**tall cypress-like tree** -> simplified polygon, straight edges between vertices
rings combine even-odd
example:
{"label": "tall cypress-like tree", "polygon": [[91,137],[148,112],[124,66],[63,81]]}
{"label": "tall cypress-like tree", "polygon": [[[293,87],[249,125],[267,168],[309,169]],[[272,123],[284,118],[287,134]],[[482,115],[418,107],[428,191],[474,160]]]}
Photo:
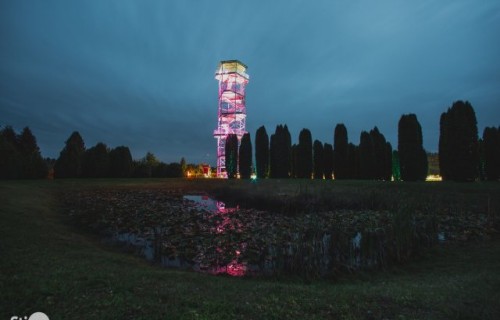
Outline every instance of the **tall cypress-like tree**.
{"label": "tall cypress-like tree", "polygon": [[335,179],[346,179],[349,175],[348,171],[350,166],[348,156],[348,139],[347,130],[344,124],[337,124],[335,128],[334,137],[334,173]]}
{"label": "tall cypress-like tree", "polygon": [[398,124],[398,148],[400,165],[401,179],[404,181],[425,181],[428,170],[428,166],[427,155],[423,147],[422,130],[417,118],[415,114],[408,114],[406,115],[402,115]]}
{"label": "tall cypress-like tree", "polygon": [[81,176],[82,172],[82,167],[83,155],[85,151],[85,147],[83,139],[77,131],[74,131],[71,135],[66,142],[66,145],[60,153],[60,155],[56,162],[54,166],[54,178],[77,178]]}
{"label": "tall cypress-like tree", "polygon": [[348,179],[359,179],[360,177],[360,154],[359,147],[353,144],[354,143],[349,143],[348,146],[348,172],[347,170],[348,176],[347,174]]}
{"label": "tall cypress-like tree", "polygon": [[400,165],[399,158],[399,154],[397,150],[394,150],[392,153],[392,174],[394,181],[401,181]]}
{"label": "tall cypress-like tree", "polygon": [[[484,146],[484,142],[482,138],[478,139],[479,159],[479,166],[478,170],[479,180],[484,181],[488,180],[487,179],[485,169],[485,161]],[[484,136],[484,131],[483,134]]]}
{"label": "tall cypress-like tree", "polygon": [[229,179],[233,179],[237,177],[238,169],[238,139],[236,134],[229,134],[226,139],[225,150],[225,163],[227,175]]}
{"label": "tall cypress-like tree", "polygon": [[323,154],[324,166],[324,173],[325,179],[332,179],[333,175],[334,159],[334,153],[333,148],[331,144],[325,143],[324,146],[323,150],[324,156]]}
{"label": "tall cypress-like tree", "polygon": [[291,139],[290,134],[286,125],[277,125],[275,133],[271,135],[270,144],[270,178],[288,178],[290,173],[291,157]]}
{"label": "tall cypress-like tree", "polygon": [[360,136],[359,153],[359,171],[360,179],[373,179],[375,170],[375,154],[371,137],[369,133],[365,131],[362,131]]}
{"label": "tall cypress-like tree", "polygon": [[299,135],[299,140],[297,152],[297,178],[302,178],[311,179],[313,169],[312,148],[312,139],[311,132],[307,129],[303,128]]}
{"label": "tall cypress-like tree", "polygon": [[264,126],[262,126],[256,131],[255,144],[255,148],[256,170],[256,174],[258,178],[264,178],[268,177],[269,171],[269,139],[268,135]]}
{"label": "tall cypress-like tree", "polygon": [[385,151],[385,155],[384,160],[385,158],[384,173],[383,180],[387,181],[391,181],[393,164],[392,166],[392,163],[393,159],[392,155],[393,155],[392,145],[388,142],[386,142]]}
{"label": "tall cypress-like tree", "polygon": [[313,171],[314,179],[323,179],[325,170],[324,167],[324,152],[323,145],[319,140],[315,140],[313,144]]}
{"label": "tall cypress-like tree", "polygon": [[468,101],[456,101],[446,112],[441,115],[440,128],[439,154],[440,160],[440,171],[444,180],[467,181],[472,181],[477,179],[479,171],[479,151],[477,122],[474,110]]}
{"label": "tall cypress-like tree", "polygon": [[384,136],[379,131],[377,127],[375,127],[369,132],[372,143],[374,155],[373,171],[372,176],[374,179],[385,180],[387,171],[387,161],[388,163],[387,154],[387,149],[386,140]]}
{"label": "tall cypress-like tree", "polygon": [[285,123],[283,130],[283,135],[284,145],[283,166],[284,164],[283,173],[283,177],[288,178],[290,177],[291,170],[292,156],[292,150],[291,135],[288,128],[286,124]]}
{"label": "tall cypress-like tree", "polygon": [[239,167],[240,177],[243,179],[249,179],[251,175],[252,171],[252,147],[250,135],[251,134],[247,133],[243,135],[239,149]]}
{"label": "tall cypress-like tree", "polygon": [[293,144],[291,148],[291,152],[290,171],[290,177],[292,178],[296,178],[297,176],[297,152],[298,148],[297,144]]}
{"label": "tall cypress-like tree", "polygon": [[270,151],[269,173],[269,177],[272,178],[278,178],[279,154],[279,144],[278,139],[279,141],[278,134],[278,128],[277,126],[275,133],[270,135],[270,146],[269,153]]}
{"label": "tall cypress-like tree", "polygon": [[439,143],[438,158],[439,162],[440,174],[443,180],[449,180],[450,178],[449,172],[450,168],[450,158],[449,160],[450,152],[449,153],[450,145],[450,139],[448,136],[450,130],[448,128],[449,123],[449,119],[448,112],[443,112],[440,117],[440,130]]}
{"label": "tall cypress-like tree", "polygon": [[483,150],[484,172],[486,180],[493,181],[497,181],[500,177],[500,128],[490,127],[486,127],[483,132]]}

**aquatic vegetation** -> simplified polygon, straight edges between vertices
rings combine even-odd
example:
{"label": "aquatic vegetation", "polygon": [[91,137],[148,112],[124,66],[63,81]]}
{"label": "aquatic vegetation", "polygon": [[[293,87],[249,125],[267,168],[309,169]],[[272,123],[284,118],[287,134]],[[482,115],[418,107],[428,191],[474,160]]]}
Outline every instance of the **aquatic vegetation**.
{"label": "aquatic vegetation", "polygon": [[[231,208],[205,195],[183,197],[182,191],[158,188],[146,189],[121,188],[111,189],[68,191],[62,194],[62,200],[67,211],[78,224],[85,225],[109,238],[126,242],[139,248],[143,255],[166,266],[188,268],[214,274],[227,274],[237,276],[259,274],[289,274],[310,277],[334,276],[340,273],[353,272],[363,269],[375,269],[409,261],[422,250],[438,243],[438,239],[450,241],[484,237],[495,232],[495,220],[487,219],[486,214],[471,214],[451,215],[445,208],[430,202],[423,204],[417,199],[401,194],[397,194],[398,201],[386,201],[391,197],[386,193],[371,191],[362,197],[358,208],[352,210],[352,195],[343,199],[327,199],[325,195],[302,192],[294,197],[279,197],[269,211],[237,206]],[[341,207],[342,200],[349,204],[347,209]],[[280,210],[274,207],[279,203],[283,204]],[[334,200],[336,205],[328,207]]]}

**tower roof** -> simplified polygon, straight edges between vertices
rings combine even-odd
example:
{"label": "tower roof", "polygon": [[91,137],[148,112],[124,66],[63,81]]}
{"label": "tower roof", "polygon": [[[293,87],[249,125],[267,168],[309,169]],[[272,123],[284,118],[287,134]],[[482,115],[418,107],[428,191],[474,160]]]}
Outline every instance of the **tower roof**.
{"label": "tower roof", "polygon": [[221,75],[226,74],[236,73],[249,80],[249,76],[246,72],[247,66],[240,61],[238,60],[224,60],[220,62],[216,72],[216,78]]}
{"label": "tower roof", "polygon": [[234,60],[223,60],[219,63],[222,64],[230,64],[234,63],[242,65],[246,70],[249,67],[240,61],[236,59],[232,59]]}

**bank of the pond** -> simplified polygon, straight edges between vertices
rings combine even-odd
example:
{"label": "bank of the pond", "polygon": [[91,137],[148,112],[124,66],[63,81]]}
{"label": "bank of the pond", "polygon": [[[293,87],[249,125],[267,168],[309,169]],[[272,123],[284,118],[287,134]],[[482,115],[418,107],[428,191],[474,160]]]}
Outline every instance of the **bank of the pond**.
{"label": "bank of the pond", "polygon": [[[79,188],[79,182],[20,182],[0,182],[0,269],[0,318],[29,315],[36,311],[43,311],[52,319],[78,318],[83,319],[163,319],[167,318],[204,319],[316,318],[361,319],[371,318],[440,319],[496,319],[500,317],[498,304],[500,281],[500,242],[494,239],[461,243],[435,247],[417,261],[407,265],[372,274],[362,273],[353,278],[347,277],[333,281],[306,281],[292,278],[246,279],[208,276],[192,272],[178,271],[155,267],[138,257],[118,252],[102,243],[100,239],[68,224],[54,197],[57,192],[70,188]],[[118,187],[123,188],[134,187],[151,188],[148,181],[82,182],[82,188]],[[161,181],[162,186],[169,185],[169,181]],[[176,181],[176,188],[184,183]]]}

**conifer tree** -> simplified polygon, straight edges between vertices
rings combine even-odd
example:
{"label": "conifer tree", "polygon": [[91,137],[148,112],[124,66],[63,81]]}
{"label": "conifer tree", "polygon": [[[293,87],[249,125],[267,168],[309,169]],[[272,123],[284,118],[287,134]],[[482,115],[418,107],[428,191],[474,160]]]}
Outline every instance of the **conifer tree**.
{"label": "conifer tree", "polygon": [[285,124],[283,128],[283,139],[284,143],[283,152],[283,170],[282,174],[284,178],[289,178],[290,176],[291,168],[292,156],[291,149],[292,145],[291,140],[291,135],[288,128],[286,124]]}
{"label": "conifer tree", "polygon": [[384,173],[383,180],[387,181],[391,181],[392,173],[392,167],[393,169],[392,163],[393,159],[392,155],[393,155],[392,145],[388,142],[386,142],[385,153],[384,161],[385,161],[384,169]]}
{"label": "conifer tree", "polygon": [[307,129],[303,128],[299,135],[299,142],[297,152],[297,178],[311,179],[312,174],[313,170],[312,151],[312,139],[311,132]]}
{"label": "conifer tree", "polygon": [[225,150],[225,163],[227,175],[229,179],[234,179],[237,177],[238,167],[238,139],[236,134],[229,134],[226,139]]}
{"label": "conifer tree", "polygon": [[314,179],[323,179],[324,175],[324,152],[323,145],[320,141],[316,140],[315,140],[313,144],[313,169]]}
{"label": "conifer tree", "polygon": [[354,143],[349,143],[348,146],[348,165],[347,178],[350,179],[359,179],[360,177],[360,160],[359,147],[353,144]]}
{"label": "conifer tree", "polygon": [[131,154],[129,148],[125,146],[118,146],[110,151],[109,155],[110,167],[110,173],[112,177],[119,178],[124,178],[131,177],[133,170],[133,163]]}
{"label": "conifer tree", "polygon": [[35,137],[29,128],[26,126],[18,137],[19,152],[21,159],[21,173],[20,177],[27,179],[35,179],[46,178],[48,174],[48,169],[46,163],[42,157]]}
{"label": "conifer tree", "polygon": [[428,166],[427,155],[423,147],[423,142],[421,126],[415,114],[408,114],[406,115],[402,115],[398,124],[398,148],[400,168],[401,178],[404,181],[425,181],[428,170]]}
{"label": "conifer tree", "polygon": [[277,125],[275,133],[271,135],[270,144],[270,178],[288,178],[290,174],[291,158],[291,138],[290,134],[286,125]]}
{"label": "conifer tree", "polygon": [[333,175],[334,159],[334,153],[333,148],[331,144],[325,143],[323,148],[324,154],[324,173],[325,179],[332,179]]}
{"label": "conifer tree", "polygon": [[48,177],[48,165],[42,157],[35,137],[29,127],[25,127],[20,134],[17,134],[12,127],[8,126],[0,130],[0,179],[39,179]]}
{"label": "conifer tree", "polygon": [[293,144],[291,148],[291,152],[290,171],[290,177],[293,178],[297,178],[297,152],[298,148],[297,144]]}
{"label": "conifer tree", "polygon": [[21,156],[19,152],[19,147],[18,138],[14,130],[11,126],[8,126],[3,128],[0,132],[0,179],[17,179],[21,177],[22,170],[21,161]]}
{"label": "conifer tree", "polygon": [[375,170],[375,154],[371,137],[369,133],[365,131],[362,131],[360,137],[359,152],[359,156],[360,170],[359,168],[360,179],[373,179]]}
{"label": "conifer tree", "polygon": [[399,155],[397,150],[394,150],[392,153],[392,175],[394,179],[394,181],[401,181],[400,166],[399,159]]}
{"label": "conifer tree", "polygon": [[257,178],[267,178],[269,173],[269,163],[270,159],[269,150],[269,139],[268,135],[264,126],[262,126],[256,131],[255,144],[255,152],[256,168],[256,172]]}
{"label": "conifer tree", "polygon": [[348,158],[348,139],[347,130],[344,124],[337,124],[335,128],[334,137],[334,171],[335,179],[345,179],[349,177],[348,169],[350,165]]}
{"label": "conifer tree", "polygon": [[467,101],[456,101],[446,112],[441,115],[440,124],[439,159],[441,174],[444,180],[465,181],[473,181],[478,178],[479,170],[479,148],[477,122],[474,110],[471,104]]}
{"label": "conifer tree", "polygon": [[252,171],[252,148],[250,134],[246,132],[242,138],[239,150],[239,167],[240,177],[243,179],[249,179],[251,175]]}
{"label": "conifer tree", "polygon": [[490,127],[486,127],[483,132],[483,150],[484,168],[484,172],[486,180],[493,181],[497,181],[500,177],[500,128]]}
{"label": "conifer tree", "polygon": [[105,144],[100,142],[94,146],[86,150],[83,156],[82,169],[82,176],[90,178],[100,178],[109,177],[110,175],[109,150]]}
{"label": "conifer tree", "polygon": [[65,146],[61,152],[59,157],[56,161],[54,168],[54,178],[79,178],[82,174],[82,167],[83,155],[85,151],[85,147],[83,139],[77,131],[74,131],[71,135],[66,142]]}

